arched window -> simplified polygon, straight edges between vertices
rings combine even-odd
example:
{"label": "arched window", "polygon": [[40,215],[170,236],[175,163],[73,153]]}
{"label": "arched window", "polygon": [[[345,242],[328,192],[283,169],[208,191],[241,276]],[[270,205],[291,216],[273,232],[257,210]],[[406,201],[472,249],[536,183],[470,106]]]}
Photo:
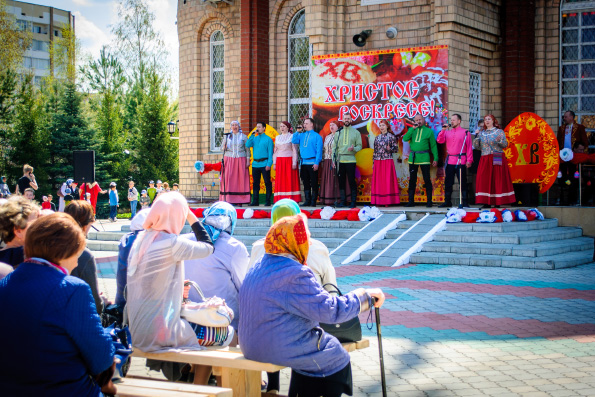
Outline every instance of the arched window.
{"label": "arched window", "polygon": [[224,75],[224,37],[221,31],[216,31],[211,35],[210,44],[210,135],[210,147],[211,151],[219,151],[221,146],[225,127],[224,120],[225,114],[224,97],[225,93],[224,84],[225,80]]}
{"label": "arched window", "polygon": [[296,126],[302,119],[311,115],[310,84],[310,48],[309,39],[305,32],[305,10],[300,10],[293,18],[290,24],[288,35],[288,58],[289,62],[288,79],[288,106],[289,120],[292,125]]}
{"label": "arched window", "polygon": [[585,126],[590,136],[591,144],[595,143],[595,25],[595,1],[565,0],[561,6],[561,25],[560,94],[561,118],[563,113],[568,110],[575,111],[577,121]]}

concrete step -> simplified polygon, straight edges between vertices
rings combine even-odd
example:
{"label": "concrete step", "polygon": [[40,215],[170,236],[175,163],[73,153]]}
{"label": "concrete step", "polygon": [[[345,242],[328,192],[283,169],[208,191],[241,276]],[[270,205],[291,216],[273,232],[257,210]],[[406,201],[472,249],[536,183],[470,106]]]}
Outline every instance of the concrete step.
{"label": "concrete step", "polygon": [[460,231],[477,232],[493,232],[506,233],[533,230],[538,230],[554,228],[558,226],[558,219],[546,219],[541,221],[521,222],[499,223],[474,223],[470,224],[466,223],[455,223],[447,224],[446,231],[455,231],[462,232]]}
{"label": "concrete step", "polygon": [[118,250],[119,241],[114,241],[94,240],[87,240],[87,248],[92,251],[112,251],[117,252]]}
{"label": "concrete step", "polygon": [[[368,224],[370,222],[352,221],[335,221],[315,219],[308,219],[308,227],[312,229],[317,228],[340,229],[351,229],[358,230]],[[270,228],[271,224],[271,219],[247,219],[249,220],[239,219],[236,225],[236,230],[239,228]],[[120,228],[122,232],[130,232],[130,225],[124,225]],[[182,233],[187,233],[191,231],[190,226],[186,224]]]}
{"label": "concrete step", "polygon": [[485,232],[481,233],[475,232],[453,231],[445,231],[438,233],[434,236],[434,241],[441,242],[470,243],[503,244],[527,244],[575,238],[582,236],[582,229],[573,227],[556,227],[548,229],[523,231],[514,233]]}
{"label": "concrete step", "polygon": [[468,254],[473,255],[500,255],[530,257],[538,257],[573,252],[585,251],[593,248],[593,239],[586,237],[577,238],[536,243],[526,244],[497,244],[475,243],[459,243],[432,241],[423,245],[422,252],[443,253]]}
{"label": "concrete step", "polygon": [[593,248],[578,252],[574,252],[530,258],[531,257],[517,256],[487,255],[457,254],[453,253],[437,253],[423,252],[411,255],[410,263],[419,264],[463,265],[472,266],[481,266],[504,267],[534,269],[549,270],[576,266],[593,262]]}

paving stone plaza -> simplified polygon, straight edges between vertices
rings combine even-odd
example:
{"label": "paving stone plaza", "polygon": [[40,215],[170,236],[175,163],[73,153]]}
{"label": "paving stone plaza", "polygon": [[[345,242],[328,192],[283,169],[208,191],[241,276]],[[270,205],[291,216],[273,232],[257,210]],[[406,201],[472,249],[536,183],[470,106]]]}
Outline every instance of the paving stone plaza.
{"label": "paving stone plaza", "polygon": [[[389,396],[595,396],[595,263],[554,270],[427,264],[409,264],[399,267],[364,265],[357,261],[347,265],[335,264],[339,286],[344,292],[360,287],[381,287],[387,295],[387,300],[381,311],[383,344]],[[381,396],[379,357],[374,320],[362,314],[363,334],[370,339],[370,348],[352,352],[354,396]],[[100,289],[112,300],[115,295],[116,258],[113,251],[97,250]],[[131,370],[134,374],[161,377],[159,373],[147,371],[143,359],[134,358]],[[114,224],[104,224],[105,232],[121,230],[128,223],[120,221]],[[290,370],[282,370],[282,394],[287,394]]]}

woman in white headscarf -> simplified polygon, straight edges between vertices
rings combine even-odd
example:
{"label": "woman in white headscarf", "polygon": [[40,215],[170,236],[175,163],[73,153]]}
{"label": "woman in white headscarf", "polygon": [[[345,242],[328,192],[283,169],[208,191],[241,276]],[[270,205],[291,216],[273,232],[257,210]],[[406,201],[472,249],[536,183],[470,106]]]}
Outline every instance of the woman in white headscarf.
{"label": "woman in white headscarf", "polygon": [[242,131],[238,121],[232,121],[230,133],[224,135],[221,149],[224,153],[224,161],[222,169],[222,176],[220,188],[220,201],[224,201],[234,204],[248,204],[250,201],[250,177],[249,173],[250,159],[250,151],[246,147],[247,137]]}

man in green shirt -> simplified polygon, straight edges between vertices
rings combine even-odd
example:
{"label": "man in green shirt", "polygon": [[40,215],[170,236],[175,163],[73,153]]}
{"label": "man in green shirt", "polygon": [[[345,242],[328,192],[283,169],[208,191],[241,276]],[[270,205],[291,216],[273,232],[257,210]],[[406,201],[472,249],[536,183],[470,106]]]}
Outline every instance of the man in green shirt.
{"label": "man in green shirt", "polygon": [[338,170],[338,179],[341,202],[339,207],[346,207],[346,181],[348,181],[351,189],[351,203],[350,208],[356,208],[357,191],[357,187],[355,179],[356,163],[355,154],[362,149],[361,133],[351,125],[352,117],[348,114],[343,116],[344,127],[335,134],[332,147],[333,159],[333,164]]}
{"label": "man in green shirt", "polygon": [[412,207],[416,205],[414,201],[417,179],[418,167],[421,167],[422,173],[424,180],[427,198],[427,203],[426,207],[432,207],[432,192],[433,188],[430,175],[430,150],[434,160],[431,165],[436,167],[438,157],[436,140],[433,131],[425,125],[425,121],[421,114],[417,114],[414,118],[414,127],[409,129],[403,138],[403,141],[409,141],[411,151],[409,155],[409,200],[406,207]]}

